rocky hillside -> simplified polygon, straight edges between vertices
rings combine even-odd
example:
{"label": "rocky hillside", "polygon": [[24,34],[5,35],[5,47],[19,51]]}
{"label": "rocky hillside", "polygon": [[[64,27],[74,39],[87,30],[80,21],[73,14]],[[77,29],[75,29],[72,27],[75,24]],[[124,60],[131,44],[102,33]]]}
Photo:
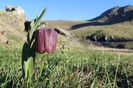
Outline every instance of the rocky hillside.
{"label": "rocky hillside", "polygon": [[117,6],[106,11],[99,16],[93,19],[92,20],[92,21],[96,21],[106,24],[111,24],[118,23],[122,22],[129,21],[133,20],[133,6],[131,5],[126,5],[128,6],[121,7]]}
{"label": "rocky hillside", "polygon": [[5,11],[3,11],[1,9],[0,14],[0,43],[2,43],[7,44],[11,42],[10,39],[10,38],[14,36],[18,38],[22,38],[20,39],[24,38],[24,34],[22,32],[24,29],[25,16],[24,11],[21,7],[16,7],[8,6],[5,8]]}

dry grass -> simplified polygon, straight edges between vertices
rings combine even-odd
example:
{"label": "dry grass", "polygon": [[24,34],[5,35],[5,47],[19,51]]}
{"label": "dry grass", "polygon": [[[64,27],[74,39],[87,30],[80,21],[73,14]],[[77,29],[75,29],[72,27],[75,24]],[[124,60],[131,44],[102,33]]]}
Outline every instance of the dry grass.
{"label": "dry grass", "polygon": [[[98,30],[102,30],[103,31],[108,35],[118,38],[133,39],[133,25],[132,27],[133,23],[131,22],[124,22],[126,23],[121,23],[109,25],[92,26],[91,25],[89,26],[80,27],[76,29],[69,30],[69,31],[80,38],[85,37],[92,34],[93,33]],[[46,21],[46,22],[48,25],[48,27],[54,27],[52,28],[58,27],[66,29],[71,29],[72,26],[80,24],[85,24],[90,22],[86,21],[68,21],[59,20],[55,21]]]}

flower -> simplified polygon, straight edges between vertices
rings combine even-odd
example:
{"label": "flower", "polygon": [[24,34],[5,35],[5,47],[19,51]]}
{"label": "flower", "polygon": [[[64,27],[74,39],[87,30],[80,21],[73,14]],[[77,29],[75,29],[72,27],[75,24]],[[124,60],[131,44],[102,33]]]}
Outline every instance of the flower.
{"label": "flower", "polygon": [[44,53],[45,52],[49,53],[49,54],[54,52],[56,48],[57,37],[57,33],[54,29],[46,28],[41,28],[43,29],[39,29],[36,33],[35,39],[36,47],[36,52],[40,53]]}
{"label": "flower", "polygon": [[45,48],[45,37],[44,39],[45,35],[45,32],[44,34],[45,30],[46,29],[39,29],[36,33],[35,40],[36,48],[36,52],[40,53],[44,53],[46,49]]}
{"label": "flower", "polygon": [[54,52],[56,48],[57,36],[57,32],[55,30],[51,29],[47,29],[46,31],[45,29],[45,44],[46,52],[49,53],[53,53]]}

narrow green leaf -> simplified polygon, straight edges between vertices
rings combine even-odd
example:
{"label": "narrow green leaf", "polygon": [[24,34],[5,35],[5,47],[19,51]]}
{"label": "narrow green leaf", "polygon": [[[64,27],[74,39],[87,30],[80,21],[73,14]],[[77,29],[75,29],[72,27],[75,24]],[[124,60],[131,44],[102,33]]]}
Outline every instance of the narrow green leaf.
{"label": "narrow green leaf", "polygon": [[25,72],[25,66],[24,62],[27,61],[28,57],[28,52],[29,54],[28,50],[30,49],[28,49],[29,47],[27,42],[26,41],[23,45],[22,52],[22,64],[23,76],[24,78]]}
{"label": "narrow green leaf", "polygon": [[96,79],[95,77],[90,87],[91,88],[95,88],[95,85]]}
{"label": "narrow green leaf", "polygon": [[46,12],[46,8],[45,8],[40,15],[40,16],[35,19],[33,29],[37,29],[40,24],[41,19],[42,19]]}
{"label": "narrow green leaf", "polygon": [[39,77],[41,77],[44,67],[44,61],[42,61],[42,64],[40,66],[40,70]]}
{"label": "narrow green leaf", "polygon": [[35,42],[33,42],[32,46],[31,44],[32,48],[31,46],[29,56],[34,58],[33,59],[37,58],[36,57],[35,44]]}
{"label": "narrow green leaf", "polygon": [[27,81],[30,81],[32,77],[34,69],[34,66],[33,61],[34,61],[32,57],[30,57],[30,59],[29,57],[27,61],[24,61],[25,69],[25,79],[27,79]]}
{"label": "narrow green leaf", "polygon": [[46,8],[45,8],[40,15],[37,20],[37,23],[42,19],[46,12]]}

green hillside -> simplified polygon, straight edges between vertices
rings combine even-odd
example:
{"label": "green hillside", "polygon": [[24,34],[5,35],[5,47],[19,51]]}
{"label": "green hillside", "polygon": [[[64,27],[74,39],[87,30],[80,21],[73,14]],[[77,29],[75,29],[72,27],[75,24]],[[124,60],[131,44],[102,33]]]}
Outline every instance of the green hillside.
{"label": "green hillside", "polygon": [[[73,34],[79,38],[83,38],[81,37],[87,38],[85,37],[89,36],[95,32],[95,31],[100,30],[105,31],[103,32],[107,34],[105,35],[112,36],[115,38],[117,38],[122,39],[120,38],[127,39],[133,39],[133,22],[126,22],[120,23],[109,25],[90,25],[88,26],[86,25],[91,23],[91,21],[62,21],[64,20],[60,21],[61,20],[57,21],[59,20],[55,21],[46,21],[46,23],[48,26],[49,27],[55,27],[53,28],[58,27],[64,29],[66,29]],[[74,28],[72,27],[76,25],[76,26],[78,27]]]}

